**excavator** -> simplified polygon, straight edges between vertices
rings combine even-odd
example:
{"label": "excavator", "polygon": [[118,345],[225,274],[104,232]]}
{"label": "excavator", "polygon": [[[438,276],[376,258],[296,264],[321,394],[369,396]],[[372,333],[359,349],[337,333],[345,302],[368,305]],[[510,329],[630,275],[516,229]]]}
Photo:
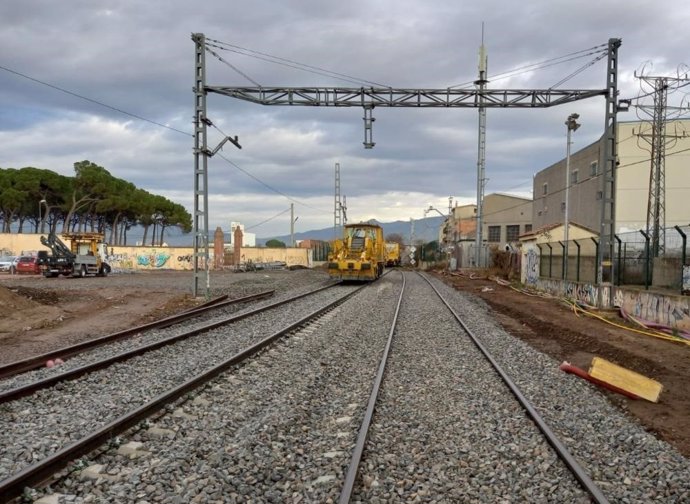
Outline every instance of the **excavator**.
{"label": "excavator", "polygon": [[47,237],[41,236],[40,240],[42,244],[50,249],[51,254],[44,250],[38,252],[37,262],[42,273],[47,278],[53,278],[59,275],[79,277],[84,277],[88,275],[107,276],[111,269],[105,260],[106,256],[106,245],[103,234],[87,232],[71,233],[63,233],[62,235],[71,245],[67,245],[52,231]]}

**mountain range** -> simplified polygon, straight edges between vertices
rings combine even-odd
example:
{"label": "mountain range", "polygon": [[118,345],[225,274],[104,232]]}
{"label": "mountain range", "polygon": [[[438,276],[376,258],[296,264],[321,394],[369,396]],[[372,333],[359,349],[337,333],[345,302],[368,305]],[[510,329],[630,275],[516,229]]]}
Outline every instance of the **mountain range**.
{"label": "mountain range", "polygon": [[[438,239],[439,229],[443,222],[444,218],[439,216],[414,220],[413,226],[410,221],[397,221],[384,223],[374,220],[368,221],[380,225],[383,229],[385,237],[391,234],[400,234],[406,244],[410,241],[410,235],[413,227],[414,238],[414,242],[420,240],[424,242],[430,242]],[[294,233],[295,241],[308,240],[306,239],[315,240],[330,241],[334,239],[334,227],[330,227],[320,229]],[[265,237],[261,238],[257,237],[256,242],[257,246],[263,246],[269,240],[276,239],[289,245],[291,237],[288,235]]]}

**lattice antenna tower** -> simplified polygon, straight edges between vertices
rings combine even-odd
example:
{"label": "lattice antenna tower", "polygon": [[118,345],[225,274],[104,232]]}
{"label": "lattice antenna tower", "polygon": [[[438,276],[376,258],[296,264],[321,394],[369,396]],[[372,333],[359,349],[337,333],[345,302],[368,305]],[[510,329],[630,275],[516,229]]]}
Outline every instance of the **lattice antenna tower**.
{"label": "lattice antenna tower", "polygon": [[340,238],[339,229],[342,225],[341,193],[340,170],[340,164],[335,162],[335,184],[334,207],[334,239]]}
{"label": "lattice antenna tower", "polygon": [[479,51],[478,78],[474,83],[477,87],[479,91],[478,97],[479,101],[478,114],[478,147],[477,170],[477,220],[475,246],[475,268],[480,266],[483,237],[482,235],[483,221],[483,205],[485,182],[486,148],[486,108],[484,104],[485,99],[484,92],[487,86],[488,58],[484,42],[484,25],[482,22],[482,42]]}

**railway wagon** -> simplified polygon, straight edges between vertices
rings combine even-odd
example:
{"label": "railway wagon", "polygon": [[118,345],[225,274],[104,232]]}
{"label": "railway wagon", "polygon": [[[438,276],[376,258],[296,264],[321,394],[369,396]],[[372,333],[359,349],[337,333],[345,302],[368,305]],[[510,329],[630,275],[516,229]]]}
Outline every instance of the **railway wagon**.
{"label": "railway wagon", "polygon": [[344,226],[343,240],[334,240],[331,254],[329,254],[328,271],[330,277],[341,280],[366,281],[374,281],[382,275],[386,259],[385,244],[383,236],[383,230],[379,225],[366,223],[348,224]]}
{"label": "railway wagon", "polygon": [[400,245],[395,242],[385,242],[386,258],[386,266],[389,267],[396,266],[400,266],[401,261],[400,250]]}

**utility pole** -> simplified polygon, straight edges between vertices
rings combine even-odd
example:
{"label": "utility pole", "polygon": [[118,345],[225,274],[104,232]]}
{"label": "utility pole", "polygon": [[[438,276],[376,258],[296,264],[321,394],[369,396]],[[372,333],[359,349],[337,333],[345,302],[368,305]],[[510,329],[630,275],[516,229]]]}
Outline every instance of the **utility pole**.
{"label": "utility pole", "polygon": [[567,119],[565,123],[567,127],[567,140],[566,163],[565,188],[564,228],[564,249],[563,280],[567,280],[568,262],[569,220],[569,197],[570,175],[571,136],[571,133],[579,128],[580,124],[575,121],[579,118],[579,114],[573,112]]}
{"label": "utility pole", "polygon": [[294,225],[295,221],[294,214],[294,203],[291,203],[291,207],[290,208],[291,212],[290,219],[290,227],[291,243],[291,247],[295,248],[294,231]]}
{"label": "utility pole", "polygon": [[480,267],[481,255],[483,240],[483,203],[485,180],[485,161],[486,133],[486,109],[484,105],[485,99],[484,92],[486,88],[487,81],[488,59],[484,44],[483,22],[482,24],[482,43],[479,50],[479,76],[477,81],[475,81],[479,91],[478,96],[479,105],[478,112],[478,149],[477,172],[477,219],[475,249],[475,267]]}

